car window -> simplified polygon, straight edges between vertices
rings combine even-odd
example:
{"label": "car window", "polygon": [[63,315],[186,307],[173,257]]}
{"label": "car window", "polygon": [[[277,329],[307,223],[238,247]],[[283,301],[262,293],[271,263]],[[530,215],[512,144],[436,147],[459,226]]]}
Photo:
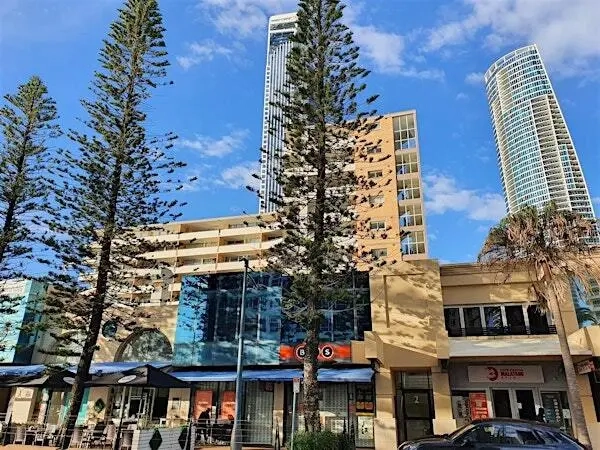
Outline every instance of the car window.
{"label": "car window", "polygon": [[533,429],[528,427],[519,425],[507,424],[504,428],[504,443],[514,445],[537,445],[545,443],[538,436]]}
{"label": "car window", "polygon": [[494,444],[503,443],[503,425],[490,423],[476,425],[474,428],[457,439],[457,443],[460,445],[467,443],[490,444]]}
{"label": "car window", "polygon": [[547,430],[536,430],[536,433],[541,440],[545,445],[556,445],[562,443],[562,441],[556,434],[551,432]]}

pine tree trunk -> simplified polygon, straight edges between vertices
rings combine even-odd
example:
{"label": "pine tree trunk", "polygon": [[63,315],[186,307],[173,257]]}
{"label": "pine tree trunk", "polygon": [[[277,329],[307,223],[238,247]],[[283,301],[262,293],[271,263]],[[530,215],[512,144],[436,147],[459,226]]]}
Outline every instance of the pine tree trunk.
{"label": "pine tree trunk", "polygon": [[303,408],[305,421],[308,432],[317,432],[321,431],[319,404],[319,387],[317,379],[319,344],[319,336],[318,327],[315,333],[315,327],[311,327],[307,330],[305,341],[304,373],[303,390],[304,395],[303,404]]}
{"label": "pine tree trunk", "polygon": [[72,390],[72,401],[69,409],[68,420],[62,441],[61,449],[68,449],[78,414],[82,401],[85,387],[84,383],[89,379],[89,373],[101,327],[105,307],[104,303],[108,287],[108,278],[111,267],[111,254],[118,197],[121,183],[122,163],[117,158],[111,177],[111,193],[106,227],[101,239],[101,245],[100,258],[97,271],[97,278],[94,297],[92,301],[89,325],[78,366],[74,384]]}
{"label": "pine tree trunk", "polygon": [[548,291],[549,304],[549,308],[554,318],[557,332],[565,374],[568,391],[567,390],[569,404],[572,420],[573,429],[575,436],[582,444],[588,448],[592,448],[583,410],[575,369],[571,355],[567,336],[561,311],[560,310],[558,296],[554,286]]}

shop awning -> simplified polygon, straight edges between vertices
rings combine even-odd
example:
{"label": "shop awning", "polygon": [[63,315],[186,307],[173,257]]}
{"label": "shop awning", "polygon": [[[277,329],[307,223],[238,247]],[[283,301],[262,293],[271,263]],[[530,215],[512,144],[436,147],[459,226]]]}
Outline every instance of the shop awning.
{"label": "shop awning", "polygon": [[12,366],[9,365],[5,366],[0,366],[0,377],[20,377],[35,376],[40,374],[44,371],[45,367],[44,365],[36,365],[16,366]]}
{"label": "shop awning", "polygon": [[112,373],[93,376],[91,380],[85,383],[88,386],[113,386],[117,385],[138,386],[145,386],[159,388],[183,388],[188,387],[187,383],[161,370],[150,365],[141,366],[126,370]]}
{"label": "shop awning", "polygon": [[[323,368],[318,371],[318,380],[322,382],[363,382],[367,383],[371,381],[373,374],[373,369],[368,368]],[[291,381],[295,378],[303,378],[302,369],[290,368],[286,369],[245,370],[242,375],[245,381],[271,381],[276,382],[287,381]],[[236,377],[236,373],[232,371],[226,372],[220,372],[212,371],[208,372],[198,371],[192,371],[188,372],[174,372],[170,374],[181,380],[189,382],[212,381],[235,381]]]}
{"label": "shop awning", "polygon": [[[160,369],[170,365],[170,363],[164,362],[152,362],[136,361],[134,362],[110,362],[92,363],[90,370],[90,375],[100,375],[121,372],[147,365]],[[74,372],[78,369],[75,366],[68,369]]]}

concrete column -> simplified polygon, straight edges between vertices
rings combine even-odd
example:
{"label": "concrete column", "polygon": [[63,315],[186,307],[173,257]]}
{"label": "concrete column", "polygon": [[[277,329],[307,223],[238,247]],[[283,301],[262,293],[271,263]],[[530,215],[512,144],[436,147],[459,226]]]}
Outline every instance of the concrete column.
{"label": "concrete column", "polygon": [[375,374],[375,385],[376,415],[374,419],[374,437],[376,450],[387,450],[397,448],[397,439],[395,409],[395,392],[393,376],[392,372],[388,369],[380,368],[379,372]]}
{"label": "concrete column", "polygon": [[592,448],[600,448],[600,422],[597,421],[597,418],[590,385],[588,375],[579,375],[577,378],[579,389],[579,393],[582,403],[586,424],[590,437]]}
{"label": "concrete column", "polygon": [[284,430],[283,423],[285,411],[284,410],[284,383],[275,383],[274,386],[273,411],[273,434],[272,441],[275,445],[276,429],[278,428],[281,447],[285,446],[284,437]]}
{"label": "concrete column", "polygon": [[441,434],[453,432],[457,427],[456,422],[453,416],[452,410],[451,393],[449,385],[448,373],[442,373],[439,368],[432,368],[432,377],[433,397],[435,414],[435,418],[433,421],[433,428],[434,434]]}

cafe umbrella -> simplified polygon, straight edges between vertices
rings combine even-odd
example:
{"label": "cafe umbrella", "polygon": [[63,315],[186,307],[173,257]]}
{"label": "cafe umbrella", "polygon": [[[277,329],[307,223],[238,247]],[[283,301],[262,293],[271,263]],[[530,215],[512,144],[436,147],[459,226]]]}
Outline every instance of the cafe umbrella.
{"label": "cafe umbrella", "polygon": [[127,397],[127,392],[133,387],[172,388],[186,388],[190,386],[187,383],[178,379],[166,372],[147,364],[127,370],[106,374],[98,374],[92,377],[92,379],[86,383],[86,386],[123,386],[120,402],[119,423],[113,448],[119,448],[125,409],[124,404]]}

